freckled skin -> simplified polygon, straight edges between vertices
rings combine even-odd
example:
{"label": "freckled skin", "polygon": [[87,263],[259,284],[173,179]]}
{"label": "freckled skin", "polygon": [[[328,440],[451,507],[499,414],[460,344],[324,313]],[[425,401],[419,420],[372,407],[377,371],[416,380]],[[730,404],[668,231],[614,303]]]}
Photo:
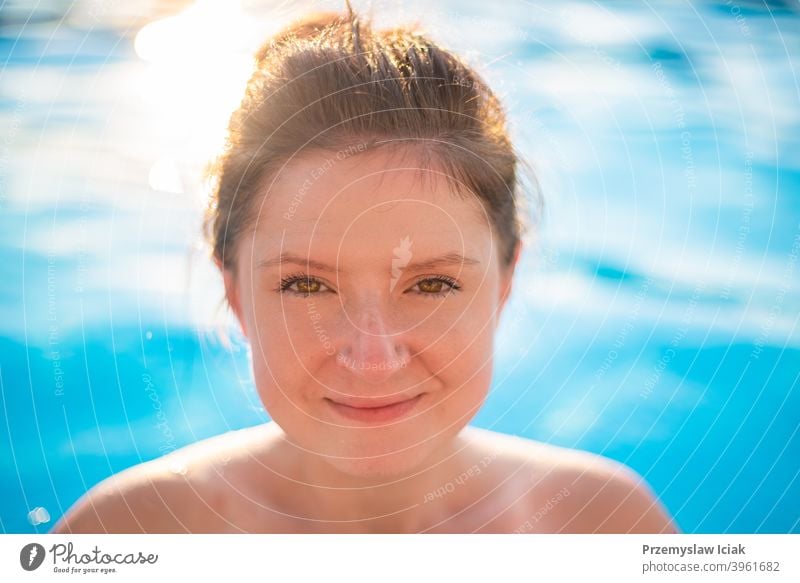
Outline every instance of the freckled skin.
{"label": "freckled skin", "polygon": [[[352,475],[391,475],[409,471],[454,437],[478,410],[491,382],[494,331],[510,274],[503,281],[495,238],[477,200],[466,202],[453,194],[446,181],[429,174],[423,184],[419,170],[408,163],[394,169],[381,153],[357,155],[337,162],[309,187],[289,220],[284,215],[294,195],[332,154],[319,153],[305,157],[280,174],[267,196],[253,234],[242,241],[238,256],[239,272],[227,288],[253,347],[253,366],[257,388],[272,418],[303,448],[325,456],[339,470]],[[385,426],[352,428],[352,424],[333,414],[324,397],[391,397],[425,393],[414,416]],[[286,251],[333,265],[339,273],[308,269],[303,265],[276,265],[259,270],[256,265]],[[476,259],[478,265],[455,265],[417,272],[411,262],[428,259],[451,251]],[[318,279],[309,297],[275,291],[282,278],[299,272]],[[427,279],[442,275],[458,281],[460,289],[444,297],[434,297],[436,291],[448,292],[449,285]]]}
{"label": "freckled skin", "polygon": [[[255,226],[238,241],[235,271],[223,270],[227,298],[252,347],[255,387],[274,422],[208,439],[111,477],[85,495],[56,526],[53,532],[675,532],[677,528],[644,483],[631,469],[602,457],[465,426],[483,404],[491,383],[495,331],[512,285],[514,267],[501,266],[498,240],[477,198],[458,196],[446,180],[436,178],[437,167],[417,168],[412,156],[398,157],[379,150],[337,159],[335,153],[312,151],[295,160],[265,187]],[[416,407],[402,418],[380,423],[357,422],[340,415],[328,400],[398,401],[421,395]],[[450,253],[470,261],[421,268],[414,265]],[[300,264],[271,262],[285,252],[303,258]],[[308,260],[331,266],[328,271]]]}

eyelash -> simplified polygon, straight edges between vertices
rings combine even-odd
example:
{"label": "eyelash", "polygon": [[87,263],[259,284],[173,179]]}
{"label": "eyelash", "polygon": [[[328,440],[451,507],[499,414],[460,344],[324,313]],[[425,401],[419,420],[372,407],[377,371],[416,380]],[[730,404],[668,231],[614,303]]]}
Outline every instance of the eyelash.
{"label": "eyelash", "polygon": [[[289,293],[297,296],[306,297],[316,294],[308,293],[300,292],[289,289],[291,285],[299,281],[317,282],[326,287],[326,284],[318,279],[302,273],[297,273],[282,278],[280,284],[275,291],[283,293]],[[415,285],[429,281],[439,281],[450,287],[445,291],[438,293],[412,292],[429,298],[441,298],[461,290],[461,286],[454,278],[443,275],[423,278],[417,281]],[[320,294],[325,292],[321,291],[315,293]]]}

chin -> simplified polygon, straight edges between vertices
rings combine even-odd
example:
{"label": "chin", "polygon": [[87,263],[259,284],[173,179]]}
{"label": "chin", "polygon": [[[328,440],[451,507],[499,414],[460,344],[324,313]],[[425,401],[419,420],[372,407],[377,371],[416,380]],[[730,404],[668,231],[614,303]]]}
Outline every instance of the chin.
{"label": "chin", "polygon": [[429,410],[391,423],[374,426],[358,426],[358,422],[326,417],[326,411],[309,407],[313,414],[288,404],[283,397],[270,401],[264,400],[270,415],[292,441],[336,471],[352,478],[378,483],[402,479],[425,471],[436,465],[447,453],[453,440],[468,422],[485,395],[483,391],[480,395],[458,394],[453,408],[443,407],[441,403],[425,404]]}
{"label": "chin", "polygon": [[358,429],[340,429],[332,433],[325,446],[319,445],[326,453],[325,461],[339,472],[356,478],[385,481],[402,479],[425,471],[435,466],[464,425],[458,424],[446,430],[441,425],[431,426],[421,423],[404,423],[393,428]]}

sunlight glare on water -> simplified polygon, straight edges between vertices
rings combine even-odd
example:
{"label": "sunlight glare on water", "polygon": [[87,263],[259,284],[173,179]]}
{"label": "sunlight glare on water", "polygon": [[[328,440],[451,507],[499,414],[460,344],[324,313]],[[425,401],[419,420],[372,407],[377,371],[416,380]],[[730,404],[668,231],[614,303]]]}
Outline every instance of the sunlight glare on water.
{"label": "sunlight glare on water", "polygon": [[[506,104],[511,132],[522,154],[531,162],[546,200],[544,219],[526,251],[497,339],[494,384],[474,425],[599,453],[624,462],[644,476],[686,532],[799,532],[800,295],[797,259],[800,252],[800,89],[795,68],[800,43],[800,20],[796,3],[570,3],[399,2],[373,2],[372,16],[379,25],[417,19],[439,40],[476,65]],[[0,86],[0,254],[5,271],[0,286],[0,396],[3,402],[0,442],[0,531],[44,533],[83,492],[110,474],[202,438],[268,420],[251,380],[248,348],[231,321],[216,312],[223,288],[201,243],[200,226],[209,190],[201,172],[223,145],[228,117],[240,102],[259,43],[307,8],[342,10],[343,2],[294,3],[209,1],[153,3],[153,14],[115,3],[5,3],[0,14],[0,51],[4,64]],[[227,329],[230,345],[216,333],[216,325]]]}

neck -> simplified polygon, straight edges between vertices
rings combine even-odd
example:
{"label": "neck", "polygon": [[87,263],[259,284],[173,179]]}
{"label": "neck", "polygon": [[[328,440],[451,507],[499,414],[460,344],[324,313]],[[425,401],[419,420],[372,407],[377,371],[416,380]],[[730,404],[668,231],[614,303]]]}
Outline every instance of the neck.
{"label": "neck", "polygon": [[341,472],[320,456],[308,452],[292,444],[281,431],[276,459],[281,459],[287,495],[285,499],[295,501],[290,506],[294,515],[304,517],[307,529],[314,532],[358,533],[412,533],[434,529],[470,503],[468,488],[457,488],[453,481],[474,463],[469,431],[462,432],[418,465],[419,469],[405,476],[376,478],[354,476]]}

